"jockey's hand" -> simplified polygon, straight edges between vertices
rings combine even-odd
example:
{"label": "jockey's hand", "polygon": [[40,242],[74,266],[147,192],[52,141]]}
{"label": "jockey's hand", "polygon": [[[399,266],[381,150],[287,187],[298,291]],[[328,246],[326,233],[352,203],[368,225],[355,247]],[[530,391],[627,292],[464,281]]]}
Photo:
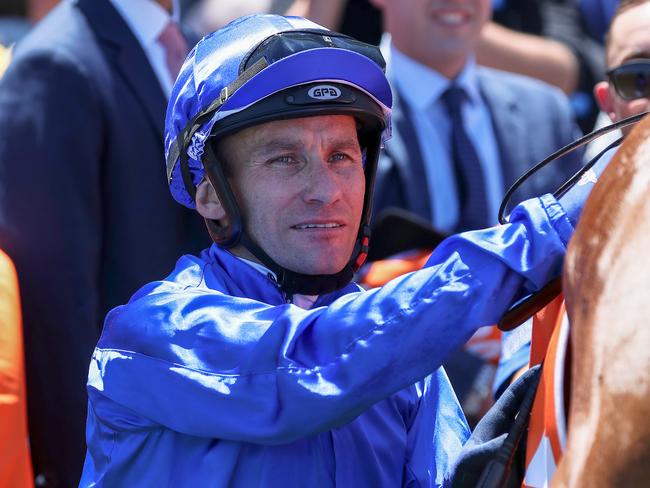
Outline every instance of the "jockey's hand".
{"label": "jockey's hand", "polygon": [[[497,401],[479,422],[471,436],[463,447],[459,456],[447,474],[445,486],[450,486],[454,488],[475,488],[479,486],[482,475],[489,463],[497,458],[497,454],[502,448],[528,389],[536,386],[539,372],[539,365],[526,372],[504,391]],[[508,480],[503,486],[520,486],[523,475],[523,466],[515,460],[511,465],[513,470]],[[523,449],[516,449],[517,453],[523,453]]]}
{"label": "jockey's hand", "polygon": [[560,203],[565,210],[572,224],[576,226],[583,208],[585,202],[588,196],[599,177],[615,153],[616,149],[612,149],[603,155],[590,170],[587,171],[578,182],[563,195],[559,200]]}

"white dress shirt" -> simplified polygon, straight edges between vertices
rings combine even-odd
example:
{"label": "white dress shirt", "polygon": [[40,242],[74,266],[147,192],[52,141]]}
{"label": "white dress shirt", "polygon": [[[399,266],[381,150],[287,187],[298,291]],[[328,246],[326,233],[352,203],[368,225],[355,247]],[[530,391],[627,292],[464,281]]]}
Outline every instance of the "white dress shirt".
{"label": "white dress shirt", "polygon": [[[424,164],[430,196],[434,228],[444,232],[451,232],[457,224],[460,216],[455,174],[451,154],[451,125],[445,105],[441,97],[452,81],[435,71],[403,54],[391,43],[390,48],[388,72],[401,97],[410,109]],[[490,113],[481,95],[477,77],[475,60],[470,58],[455,81],[467,92],[468,100],[462,107],[463,125],[477,152],[485,177],[488,212],[496,225],[498,208],[504,193],[504,186],[499,151]]]}
{"label": "white dress shirt", "polygon": [[142,47],[159,82],[165,94],[169,97],[174,82],[167,67],[164,49],[156,40],[172,17],[163,7],[153,0],[111,0],[113,5],[128,25]]}

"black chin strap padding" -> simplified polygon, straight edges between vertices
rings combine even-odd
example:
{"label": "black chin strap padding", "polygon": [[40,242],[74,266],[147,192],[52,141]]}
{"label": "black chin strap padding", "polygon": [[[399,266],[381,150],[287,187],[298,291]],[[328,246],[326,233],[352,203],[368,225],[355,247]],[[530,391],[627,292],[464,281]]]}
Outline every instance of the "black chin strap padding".
{"label": "black chin strap padding", "polygon": [[308,275],[285,270],[284,277],[284,281],[280,285],[283,291],[288,295],[300,294],[309,295],[321,295],[333,292],[342,288],[351,282],[354,274],[350,265],[348,264],[339,272],[332,275]]}
{"label": "black chin strap padding", "polygon": [[279,265],[250,238],[246,232],[241,233],[240,243],[259,260],[265,266],[275,274],[278,284],[283,292],[288,295],[300,294],[309,295],[320,295],[333,292],[346,286],[352,279],[354,275],[352,260],[338,273],[329,275],[313,275],[298,273],[284,268]]}

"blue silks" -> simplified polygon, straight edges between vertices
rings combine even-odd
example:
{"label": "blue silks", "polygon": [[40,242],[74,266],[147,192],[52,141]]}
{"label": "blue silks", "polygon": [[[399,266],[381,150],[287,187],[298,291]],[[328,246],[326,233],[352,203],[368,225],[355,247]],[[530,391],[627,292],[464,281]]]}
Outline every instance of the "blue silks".
{"label": "blue silks", "polygon": [[194,487],[347,486],[393,487],[402,485],[441,486],[446,468],[453,462],[470,432],[441,365],[447,355],[467,340],[478,327],[494,323],[524,287],[533,290],[558,274],[572,227],[558,202],[549,195],[520,204],[513,213],[510,224],[451,237],[437,248],[425,269],[401,277],[380,288],[362,292],[354,283],[340,291],[319,298],[312,309],[304,310],[285,302],[285,297],[272,280],[215,245],[199,257],[183,256],[168,279],[144,286],[127,304],[110,311],[89,368],[88,451],[80,486]]}

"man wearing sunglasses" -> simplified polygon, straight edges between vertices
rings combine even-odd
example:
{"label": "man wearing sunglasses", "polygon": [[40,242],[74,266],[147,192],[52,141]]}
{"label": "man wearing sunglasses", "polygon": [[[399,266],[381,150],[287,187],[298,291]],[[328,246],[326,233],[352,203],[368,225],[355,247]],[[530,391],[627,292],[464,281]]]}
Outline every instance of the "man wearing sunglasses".
{"label": "man wearing sunglasses", "polygon": [[[606,47],[607,79],[594,86],[594,95],[601,109],[615,122],[627,117],[650,110],[650,0],[622,0],[610,26],[606,39]],[[633,125],[622,129],[624,134],[630,131]]]}

